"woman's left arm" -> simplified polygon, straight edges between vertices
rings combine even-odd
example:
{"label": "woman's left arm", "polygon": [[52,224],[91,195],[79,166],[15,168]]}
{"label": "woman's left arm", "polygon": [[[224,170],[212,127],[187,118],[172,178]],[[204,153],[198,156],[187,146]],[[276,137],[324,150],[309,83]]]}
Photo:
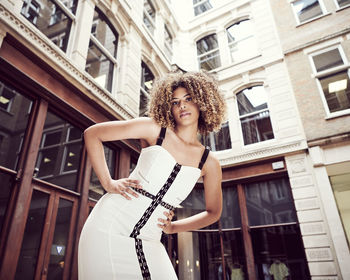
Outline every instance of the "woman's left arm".
{"label": "woman's left arm", "polygon": [[222,189],[221,191],[222,172],[221,167],[219,161],[210,153],[206,162],[202,169],[203,175],[203,180],[205,195],[206,210],[200,213],[187,218],[186,218],[172,222],[165,222],[162,227],[164,232],[169,234],[199,229],[207,226],[214,223],[220,218],[222,210]]}

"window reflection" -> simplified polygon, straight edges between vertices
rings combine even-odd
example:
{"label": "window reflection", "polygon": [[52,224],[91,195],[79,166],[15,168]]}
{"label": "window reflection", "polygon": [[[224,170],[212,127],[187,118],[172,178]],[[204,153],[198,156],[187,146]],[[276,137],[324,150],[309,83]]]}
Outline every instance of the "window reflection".
{"label": "window reflection", "polygon": [[210,147],[211,151],[219,151],[229,149],[231,149],[231,141],[229,127],[228,121],[223,124],[222,125],[221,129],[217,132],[210,132],[209,134],[200,136],[200,140],[203,145],[206,146]]}
{"label": "window reflection", "polygon": [[7,214],[7,209],[13,189],[14,180],[14,176],[1,172],[0,173],[0,181],[1,183],[0,192],[0,235],[1,233],[3,228],[3,224],[6,216]]}
{"label": "window reflection", "polygon": [[155,20],[156,12],[154,7],[150,0],[144,0],[144,6],[143,21],[146,26],[151,33],[152,34],[154,34],[155,26]]}
{"label": "window reflection", "polygon": [[49,198],[49,194],[45,193],[35,190],[33,190],[31,202],[24,234],[20,256],[18,261],[15,279],[17,280],[28,279],[34,279],[34,275],[37,264],[37,260],[41,241],[42,231],[43,231],[47,207]]}
{"label": "window reflection", "polygon": [[310,20],[314,18],[323,14],[320,4],[318,0],[300,0],[292,3],[295,12],[298,18],[300,23]]}
{"label": "window reflection", "polygon": [[94,78],[97,83],[106,89],[111,92],[115,66],[116,66],[116,60],[118,40],[118,34],[103,13],[96,8],[94,14],[94,19],[91,31],[89,47],[85,70]]}
{"label": "window reflection", "polygon": [[35,177],[71,190],[76,190],[76,181],[80,162],[82,146],[82,130],[75,127],[66,121],[60,118],[49,111],[46,118],[43,133],[36,164],[36,171]]}
{"label": "window reflection", "polygon": [[140,97],[139,112],[139,116],[144,116],[146,115],[148,103],[150,98],[149,96],[149,92],[151,89],[153,84],[154,76],[152,72],[147,65],[143,62],[141,64],[141,80]]}
{"label": "window reflection", "polygon": [[236,62],[244,60],[253,56],[257,54],[257,45],[255,40],[253,27],[250,20],[243,20],[238,22],[227,28],[227,33],[228,41],[231,57],[231,62]]}
{"label": "window reflection", "polygon": [[[68,41],[72,23],[75,18],[75,14],[78,1],[76,0],[63,1],[58,0],[54,1],[50,0],[37,1],[33,0],[24,0],[21,12],[24,16],[42,32],[53,42],[58,46],[64,51],[68,50],[67,49]],[[64,8],[57,4],[57,2],[61,3]]]}
{"label": "window reflection", "polygon": [[17,170],[17,163],[22,147],[23,138],[27,127],[32,107],[32,101],[6,84],[0,81],[0,120],[1,118],[0,127],[0,165],[13,170]]}
{"label": "window reflection", "polygon": [[260,142],[274,138],[271,121],[270,118],[270,114],[267,105],[267,95],[265,91],[263,86],[254,86],[243,90],[237,94],[237,101],[240,118],[243,137],[244,143],[245,145]]}
{"label": "window reflection", "polygon": [[[89,194],[89,198],[96,200],[100,199],[106,192],[99,181],[99,180],[94,170],[92,169],[91,177],[90,179]],[[115,171],[116,153],[114,150],[104,145],[103,148],[104,148],[104,152],[108,169],[112,177],[113,177]]]}
{"label": "window reflection", "polygon": [[212,4],[211,6],[210,0],[193,0],[193,4],[194,12],[195,16],[199,15],[211,9],[212,9]]}
{"label": "window reflection", "polygon": [[48,274],[47,279],[49,280],[62,279],[63,275],[63,271],[65,264],[65,259],[67,247],[72,214],[73,202],[65,199],[60,199],[59,202],[57,215],[56,220],[54,236],[51,247],[49,267],[48,268]]}
{"label": "window reflection", "polygon": [[165,51],[168,57],[171,59],[173,51],[172,52],[173,46],[173,39],[171,34],[167,26],[165,24],[164,26],[164,41]]}
{"label": "window reflection", "polygon": [[254,183],[248,184],[245,186],[245,190],[248,214],[249,224],[251,226],[297,222],[297,219],[294,208],[294,204],[290,189],[288,178],[280,178],[282,179],[277,179]]}
{"label": "window reflection", "polygon": [[220,56],[218,43],[216,34],[212,34],[205,37],[197,41],[197,53],[199,65],[199,69],[203,69],[208,71],[216,68],[221,66]]}

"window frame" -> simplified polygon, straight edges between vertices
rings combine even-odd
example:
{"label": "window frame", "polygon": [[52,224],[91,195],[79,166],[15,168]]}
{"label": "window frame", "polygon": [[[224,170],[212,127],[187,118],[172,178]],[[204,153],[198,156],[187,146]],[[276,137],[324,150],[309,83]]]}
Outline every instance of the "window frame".
{"label": "window frame", "polygon": [[[210,0],[200,0],[196,3],[193,3],[193,12],[195,17],[203,14],[204,13],[208,12],[209,10],[213,9],[213,7],[211,3],[210,4]],[[196,14],[196,8],[204,4],[205,4],[208,3],[211,7],[205,11],[203,12],[199,12],[201,13]]]}
{"label": "window frame", "polygon": [[337,11],[343,9],[350,7],[350,2],[347,4],[341,7],[340,6],[338,0],[334,0],[336,7],[337,7]]}
{"label": "window frame", "polygon": [[[151,0],[144,0],[143,9],[143,23],[147,30],[154,36],[156,28],[156,23],[157,13],[155,7],[152,2]],[[152,17],[148,12],[146,8],[145,7],[145,2],[147,2],[149,6],[153,9],[154,13],[154,20]],[[144,18],[146,17],[148,21],[149,21],[153,28],[154,29],[150,29],[144,22]]]}
{"label": "window frame", "polygon": [[[171,33],[169,28],[168,28],[167,24],[164,24],[164,42],[165,52],[167,55],[169,59],[171,59],[173,55],[173,38],[174,40],[172,33]],[[170,38],[170,44],[167,39],[167,38]]]}
{"label": "window frame", "polygon": [[317,0],[321,9],[322,14],[306,20],[302,22],[300,20],[295,7],[294,4],[297,2],[302,1],[304,0],[293,0],[291,1],[290,2],[291,8],[293,12],[295,19],[297,23],[297,25],[300,25],[305,24],[322,17],[326,15],[327,13],[326,7],[325,6],[323,2],[323,0]]}
{"label": "window frame", "polygon": [[[203,63],[211,59],[218,57],[219,61],[219,65],[218,66],[206,71],[211,71],[218,68],[222,67],[220,49],[220,47],[217,33],[215,32],[206,35],[197,40],[196,41],[196,45],[197,61],[198,69],[202,69],[201,66]],[[205,39],[209,37],[210,36],[216,36],[217,46],[217,48],[213,49],[201,54],[198,54],[198,42]],[[210,57],[205,60],[201,61],[201,58],[212,54],[214,53],[217,52],[218,54],[214,56]]]}
{"label": "window frame", "polygon": [[[107,83],[105,86],[100,85],[96,80],[95,78],[91,76],[94,81],[101,87],[108,92],[108,93],[113,94],[114,90],[113,90],[116,84],[116,76],[118,64],[117,57],[116,59],[105,46],[97,39],[96,35],[96,27],[93,32],[92,30],[94,26],[94,24],[97,28],[98,20],[93,20],[91,27],[90,34],[88,52],[90,51],[90,43],[92,43],[112,64],[113,62],[113,72],[111,76],[112,81],[111,84],[111,88],[109,91]],[[116,37],[117,41],[116,48],[115,53],[116,51],[116,56],[118,55],[119,39],[119,34],[115,27],[114,26],[108,19],[104,12],[96,6],[94,10],[94,14],[96,11],[99,15],[99,19],[100,18],[105,21],[106,25],[109,27]],[[90,75],[86,70],[87,66],[89,65],[87,60],[86,58],[85,71],[86,73]]]}
{"label": "window frame", "polygon": [[[350,114],[350,108],[334,112],[330,112],[326,98],[321,85],[320,78],[332,75],[332,74],[336,74],[342,71],[346,71],[350,80],[350,66],[349,62],[346,57],[345,53],[341,45],[337,43],[337,45],[330,46],[313,52],[308,54],[309,61],[312,69],[312,78],[316,79],[316,83],[326,114],[326,119],[337,117]],[[314,57],[321,54],[325,53],[337,49],[343,62],[343,65],[337,66],[323,71],[317,72],[315,64],[313,58]]]}
{"label": "window frame", "polygon": [[[240,132],[240,136],[242,147],[246,148],[247,147],[251,147],[255,145],[261,145],[267,143],[271,141],[275,141],[276,137],[272,120],[269,106],[269,102],[268,93],[264,84],[254,84],[250,85],[247,85],[243,87],[240,88],[235,94],[235,101],[239,120]],[[273,135],[273,138],[248,144],[245,144],[243,131],[241,118],[242,119],[243,118],[250,117],[264,112],[268,112],[269,113],[269,117],[271,124],[272,131]],[[258,86],[262,86],[266,94],[266,108],[262,109],[242,115],[241,116],[239,112],[238,99],[237,95],[245,90],[253,87],[257,87]]]}

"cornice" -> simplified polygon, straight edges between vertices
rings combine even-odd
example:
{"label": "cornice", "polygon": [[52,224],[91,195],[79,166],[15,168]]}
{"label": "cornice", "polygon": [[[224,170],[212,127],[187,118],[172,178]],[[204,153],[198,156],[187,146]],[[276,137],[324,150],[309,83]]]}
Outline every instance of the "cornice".
{"label": "cornice", "polygon": [[219,160],[222,167],[226,167],[235,165],[246,162],[254,161],[262,159],[280,155],[284,155],[298,151],[302,150],[307,149],[307,145],[306,145],[305,141],[297,141],[290,143],[286,144],[282,144],[278,146],[270,147],[265,147],[261,149],[241,154],[223,158],[220,158]]}
{"label": "cornice", "polygon": [[123,108],[111,95],[111,94],[102,88],[86,73],[79,70],[65,55],[65,53],[61,52],[51,41],[36,30],[32,29],[18,17],[8,10],[0,3],[0,19],[7,28],[9,33],[13,33],[12,35],[21,41],[35,53],[40,55],[41,58],[45,58],[53,64],[55,64],[55,70],[60,71],[62,75],[68,79],[73,79],[78,83],[78,87],[83,90],[84,93],[92,99],[96,99],[103,102],[103,105],[107,106],[113,115],[117,115],[124,119],[129,119],[133,117],[132,113]]}

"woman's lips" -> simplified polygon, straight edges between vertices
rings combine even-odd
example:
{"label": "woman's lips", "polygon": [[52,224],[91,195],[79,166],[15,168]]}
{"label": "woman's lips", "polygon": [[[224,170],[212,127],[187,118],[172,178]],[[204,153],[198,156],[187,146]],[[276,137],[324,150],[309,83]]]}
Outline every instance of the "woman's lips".
{"label": "woman's lips", "polygon": [[184,112],[180,114],[180,118],[190,115],[190,113],[188,112]]}

